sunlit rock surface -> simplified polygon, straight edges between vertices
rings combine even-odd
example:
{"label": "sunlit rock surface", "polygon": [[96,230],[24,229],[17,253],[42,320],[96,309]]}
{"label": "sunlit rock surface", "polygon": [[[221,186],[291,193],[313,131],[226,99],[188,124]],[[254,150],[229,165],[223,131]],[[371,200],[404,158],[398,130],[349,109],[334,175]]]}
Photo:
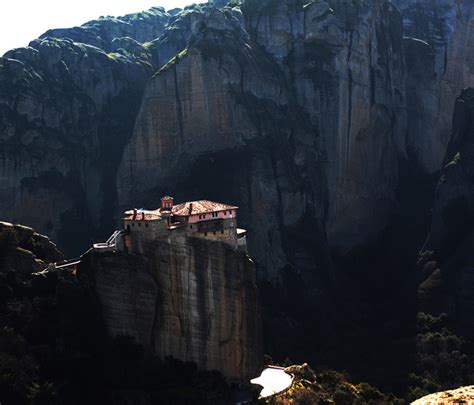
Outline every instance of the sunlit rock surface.
{"label": "sunlit rock surface", "polygon": [[431,394],[412,402],[412,405],[444,405],[465,404],[469,404],[474,402],[474,386],[466,386],[453,390],[447,391]]}
{"label": "sunlit rock surface", "polygon": [[143,244],[144,251],[143,255],[127,255],[123,253],[95,253],[87,255],[78,268],[79,277],[87,275],[91,280],[98,295],[106,328],[111,336],[131,336],[149,352],[164,358],[168,355],[180,360],[194,362],[202,369],[219,371],[228,377],[244,380],[256,375],[263,361],[260,311],[253,262],[244,254],[233,249],[224,243],[207,241],[197,238],[181,236],[170,236],[169,240],[155,240]]}

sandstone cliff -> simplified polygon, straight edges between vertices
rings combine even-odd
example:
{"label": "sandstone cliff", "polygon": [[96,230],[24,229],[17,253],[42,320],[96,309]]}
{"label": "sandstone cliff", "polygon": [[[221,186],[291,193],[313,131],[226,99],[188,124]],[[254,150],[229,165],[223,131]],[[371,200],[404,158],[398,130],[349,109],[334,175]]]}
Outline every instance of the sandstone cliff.
{"label": "sandstone cliff", "polygon": [[150,205],[163,190],[188,199],[206,193],[216,199],[236,201],[242,208],[242,221],[251,231],[250,250],[259,261],[261,274],[273,279],[286,266],[308,269],[325,260],[323,249],[301,239],[299,232],[306,226],[314,230],[313,236],[324,241],[326,231],[333,246],[349,247],[380,231],[387,223],[397,181],[397,153],[403,153],[404,115],[404,72],[400,17],[393,8],[380,1],[359,7],[340,6],[337,2],[304,4],[294,0],[282,2],[245,2],[241,8],[205,9],[201,14],[200,28],[180,54],[157,72],[147,87],[133,135],[124,153],[117,181],[120,208],[142,201]]}
{"label": "sandstone cliff", "polygon": [[[307,328],[309,320],[327,339],[330,329],[320,326],[332,312],[340,311],[333,319],[372,323],[374,319],[401,318],[399,296],[404,294],[412,260],[421,246],[416,235],[424,233],[421,217],[429,216],[431,187],[429,175],[442,168],[455,96],[470,80],[472,8],[469,1],[352,1],[246,0],[197,5],[167,12],[159,8],[122,18],[105,17],[74,29],[50,31],[27,47],[11,51],[0,62],[0,214],[8,220],[26,222],[55,237],[62,247],[79,251],[93,239],[111,234],[123,208],[140,207],[154,208],[164,191],[181,200],[208,198],[240,205],[239,222],[249,230],[249,251],[255,259],[258,277],[270,292],[268,302],[282,298],[271,319],[289,336]],[[275,334],[274,346],[289,348],[278,341],[281,335]],[[347,300],[342,306],[333,305],[336,300]]]}
{"label": "sandstone cliff", "polygon": [[[24,106],[25,125],[16,125],[15,98],[20,84],[0,94],[7,99],[1,136],[8,136],[2,157],[0,211],[13,220],[37,224],[40,230],[59,237],[60,246],[88,245],[89,238],[111,232],[122,208],[141,207],[154,208],[165,191],[179,200],[206,198],[240,205],[239,223],[249,230],[249,252],[255,259],[258,278],[266,285],[273,329],[274,347],[288,349],[292,338],[307,329],[306,320],[311,319],[311,331],[327,336],[326,321],[339,309],[333,302],[355,291],[347,320],[362,313],[357,303],[391,290],[396,295],[390,277],[383,278],[383,288],[372,289],[370,271],[385,263],[384,259],[371,260],[378,248],[367,248],[368,241],[378,240],[399,208],[396,189],[399,184],[399,159],[407,159],[406,69],[402,17],[393,5],[385,0],[349,2],[337,0],[309,2],[298,0],[237,2],[194,5],[168,14],[156,9],[136,18],[102,18],[79,29],[51,31],[27,48],[13,51],[3,60],[5,84],[16,70],[69,86],[50,98],[63,101],[52,113],[42,103],[54,86],[49,84],[32,107]],[[42,124],[41,136],[33,138],[31,148],[23,148],[23,131]],[[53,67],[46,71],[47,61],[32,69],[22,54],[55,61]],[[341,266],[348,252],[366,247],[368,260],[349,259]],[[58,121],[59,129],[30,114],[37,110],[46,112]],[[336,284],[346,278],[348,291],[336,292]],[[134,24],[152,22],[152,26],[137,33]],[[25,83],[20,75],[18,80],[27,92],[38,86]],[[68,91],[73,94],[74,106],[64,99]],[[307,346],[317,347],[308,333]],[[71,75],[61,75],[65,63]],[[55,149],[45,142],[55,138]]]}
{"label": "sandstone cliff", "polygon": [[[263,277],[274,279],[284,267],[319,268],[328,258],[315,259],[313,245],[300,235],[305,225],[316,231],[319,247],[327,240],[330,247],[347,251],[383,231],[397,205],[398,159],[410,159],[435,172],[446,145],[443,125],[434,124],[436,116],[448,123],[453,95],[470,80],[467,67],[470,47],[465,44],[471,11],[466,2],[459,0],[456,9],[439,0],[434,13],[421,4],[396,1],[401,13],[386,1],[350,3],[335,0],[319,2],[246,0],[238,7],[222,7],[224,3],[194,6],[168,13],[159,8],[119,18],[104,17],[75,28],[48,31],[28,47],[7,52],[1,64],[2,157],[0,210],[7,219],[29,223],[57,238],[61,245],[73,250],[88,243],[90,236],[103,236],[111,230],[118,210],[128,205],[154,204],[159,191],[171,188],[184,198],[214,194],[216,198],[237,201],[243,208],[243,221],[254,232],[249,244]],[[229,185],[216,193],[204,179],[217,171]],[[403,34],[426,41],[402,40]],[[412,23],[421,19],[422,29]],[[435,126],[438,136],[430,137]],[[325,257],[324,248],[316,256]]]}
{"label": "sandstone cliff", "polygon": [[197,369],[195,365],[164,357],[172,354],[200,362],[201,368],[207,366],[221,369],[240,380],[254,374],[261,363],[259,319],[255,283],[255,270],[250,259],[220,244],[191,241],[186,246],[163,244],[150,250],[148,260],[116,253],[105,256],[88,255],[77,276],[67,269],[44,268],[51,262],[61,261],[63,256],[49,239],[26,227],[0,222],[0,401],[10,404],[36,402],[75,405],[108,403],[123,404],[227,404],[252,397],[252,393],[241,385],[232,388],[219,372]]}
{"label": "sandstone cliff", "polygon": [[244,380],[257,375],[263,360],[261,337],[261,323],[254,264],[245,254],[237,252],[225,244],[185,236],[173,237],[168,241],[151,241],[144,245],[144,254],[131,256],[121,253],[89,254],[78,268],[78,279],[90,280],[98,297],[104,322],[110,336],[130,336],[136,339],[136,343],[143,345],[146,351],[163,359],[168,356],[187,362],[195,362],[200,369],[218,370],[228,377]]}

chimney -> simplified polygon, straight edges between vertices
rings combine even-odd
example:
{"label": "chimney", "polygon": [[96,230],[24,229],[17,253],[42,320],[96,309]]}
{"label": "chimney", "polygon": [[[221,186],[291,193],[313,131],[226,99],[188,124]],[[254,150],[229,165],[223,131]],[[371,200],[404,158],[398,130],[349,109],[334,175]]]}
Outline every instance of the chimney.
{"label": "chimney", "polygon": [[133,220],[136,220],[138,211],[136,208],[133,210]]}
{"label": "chimney", "polygon": [[193,207],[193,203],[191,203],[190,202],[189,207],[188,215],[191,215],[192,213]]}

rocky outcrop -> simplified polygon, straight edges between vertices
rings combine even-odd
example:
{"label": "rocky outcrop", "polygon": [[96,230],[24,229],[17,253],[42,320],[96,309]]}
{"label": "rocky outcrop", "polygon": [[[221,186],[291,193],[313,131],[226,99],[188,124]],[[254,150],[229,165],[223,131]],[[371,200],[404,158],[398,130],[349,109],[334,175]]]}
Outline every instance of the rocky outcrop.
{"label": "rocky outcrop", "polygon": [[441,178],[436,189],[431,229],[420,258],[424,279],[419,290],[422,310],[435,313],[446,312],[467,331],[474,332],[472,317],[474,306],[471,293],[474,280],[474,257],[472,248],[474,241],[474,194],[473,190],[474,178],[474,89],[464,90],[456,103],[452,134],[445,160]]}
{"label": "rocky outcrop", "polygon": [[261,323],[253,262],[244,254],[236,251],[224,243],[208,241],[197,238],[171,235],[169,241],[154,240],[144,244],[144,255],[131,256],[123,253],[89,254],[78,268],[78,279],[89,277],[100,300],[102,316],[110,336],[131,336],[149,352],[163,358],[170,356],[183,361],[196,363],[200,369],[218,370],[228,377],[244,380],[256,375],[263,360],[261,340]]}
{"label": "rocky outcrop", "polygon": [[431,173],[440,169],[445,155],[451,129],[451,122],[455,100],[463,88],[474,85],[474,76],[470,69],[474,55],[474,43],[472,37],[472,26],[474,19],[474,9],[471,0],[436,0],[427,2],[423,0],[392,0],[398,6],[403,16],[405,41],[407,48],[408,81],[407,86],[408,116],[407,147],[412,159],[418,163],[421,168]]}
{"label": "rocky outcrop", "polygon": [[440,392],[428,395],[413,402],[412,401],[412,405],[422,405],[439,404],[452,405],[462,403],[469,403],[474,401],[474,386],[465,386],[457,389],[448,391]]}
{"label": "rocky outcrop", "polygon": [[[111,52],[116,50],[115,42],[125,39],[132,39],[137,42],[142,44],[159,37],[163,32],[171,16],[161,7],[153,7],[148,10],[119,17],[115,17],[109,16],[88,22],[79,27],[49,30],[40,37],[41,39],[48,38],[68,38],[75,42],[91,45],[107,52]],[[125,46],[123,49],[129,50]]]}
{"label": "rocky outcrop", "polygon": [[136,41],[152,40],[160,33],[169,16],[160,9],[153,9],[148,12],[118,19],[104,18],[77,28],[48,32],[41,38],[30,43],[29,47],[16,49],[6,53],[0,61],[0,213],[7,220],[29,224],[55,238],[62,247],[78,253],[88,244],[91,236],[106,235],[114,225],[114,208],[116,199],[115,178],[124,145],[130,135],[146,81],[153,71],[151,55],[147,48]]}
{"label": "rocky outcrop", "polygon": [[63,259],[63,255],[51,241],[45,236],[38,234],[31,228],[19,225],[14,225],[4,222],[0,222],[0,272],[3,275],[9,272],[15,272],[21,277],[26,278],[35,272],[44,270],[47,265],[52,262],[58,262]]}

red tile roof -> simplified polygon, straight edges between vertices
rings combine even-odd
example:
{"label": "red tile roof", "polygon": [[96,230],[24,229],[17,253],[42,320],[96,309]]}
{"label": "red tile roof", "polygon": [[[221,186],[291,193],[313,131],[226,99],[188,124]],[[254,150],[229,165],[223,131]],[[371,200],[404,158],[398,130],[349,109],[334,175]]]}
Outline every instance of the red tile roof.
{"label": "red tile roof", "polygon": [[174,206],[172,210],[172,214],[178,216],[182,216],[197,215],[230,210],[235,210],[239,207],[230,205],[219,203],[207,200],[198,200],[200,201],[195,201],[183,203],[178,205]]}
{"label": "red tile roof", "polygon": [[[205,200],[188,202],[173,206],[172,210],[172,214],[176,216],[183,216],[207,214],[210,213],[237,209],[239,207]],[[160,209],[151,211],[149,210],[137,210],[137,215],[136,220],[142,220],[142,213],[145,213],[144,220],[159,220],[162,218]],[[132,221],[134,210],[129,210],[125,212],[125,219]]]}

